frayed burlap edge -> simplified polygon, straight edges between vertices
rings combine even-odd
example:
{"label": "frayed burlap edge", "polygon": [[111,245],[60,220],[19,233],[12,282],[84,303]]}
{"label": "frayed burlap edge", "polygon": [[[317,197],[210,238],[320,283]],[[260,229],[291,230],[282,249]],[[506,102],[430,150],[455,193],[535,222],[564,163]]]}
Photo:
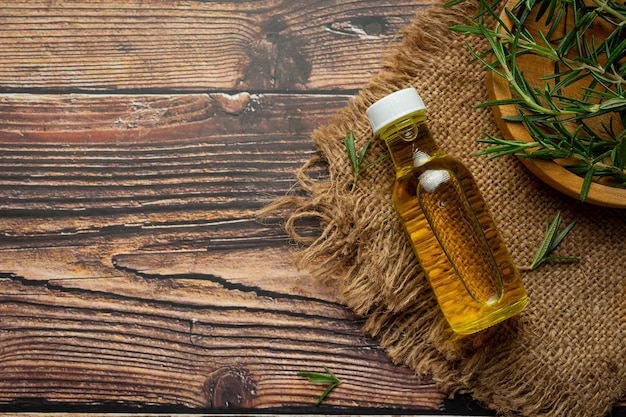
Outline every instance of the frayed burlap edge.
{"label": "frayed burlap edge", "polygon": [[[375,101],[392,92],[419,83],[420,76],[441,69],[442,59],[454,39],[455,48],[462,46],[461,36],[450,31],[449,26],[463,23],[477,11],[472,1],[450,9],[435,6],[419,12],[414,20],[402,33],[402,41],[383,62],[383,69],[330,122],[313,133],[312,139],[319,151],[296,175],[299,184],[307,193],[307,197],[287,196],[264,208],[260,214],[272,212],[281,207],[290,207],[292,212],[285,225],[287,232],[303,246],[295,253],[296,263],[323,284],[338,290],[340,301],[365,318],[364,331],[378,339],[394,363],[407,365],[419,375],[430,376],[447,392],[469,392],[479,401],[503,414],[537,416],[541,415],[602,416],[624,392],[624,380],[611,392],[594,393],[573,398],[562,369],[545,360],[531,360],[527,352],[541,343],[542,336],[529,335],[523,320],[532,320],[533,316],[513,319],[472,337],[458,337],[451,332],[437,306],[436,301],[406,238],[390,200],[390,188],[393,181],[393,169],[388,161],[376,165],[367,172],[367,177],[353,187],[350,167],[342,141],[348,131],[353,130],[359,149],[372,135],[365,117],[365,109]],[[311,217],[319,218],[323,233],[313,238],[302,236],[298,231],[299,221]],[[328,162],[328,178],[313,178],[309,172],[320,162]],[[370,149],[372,160],[384,153],[383,144],[376,140]],[[554,210],[555,204],[548,204],[547,212]],[[589,403],[589,398],[599,399],[594,404]],[[541,374],[540,382],[532,379]]]}
{"label": "frayed burlap edge", "polygon": [[[359,192],[359,188],[353,189],[350,177],[345,175],[348,159],[336,156],[345,153],[341,139],[352,129],[357,140],[357,148],[363,146],[363,139],[372,136],[366,123],[353,123],[365,120],[365,109],[382,97],[396,90],[410,86],[413,79],[422,71],[430,70],[438,64],[412,56],[417,52],[434,60],[437,52],[450,47],[446,40],[451,36],[449,26],[460,23],[475,12],[475,4],[468,3],[450,10],[437,7],[418,12],[416,19],[402,32],[402,44],[383,61],[383,68],[349,104],[337,114],[329,124],[318,129],[312,134],[312,141],[318,146],[319,154],[315,156],[296,173],[298,184],[309,194],[304,198],[289,196],[280,199],[265,207],[258,215],[262,216],[286,206],[294,209],[284,228],[298,242],[304,245],[295,255],[296,262],[324,284],[340,290],[340,301],[365,318],[364,331],[378,339],[395,363],[408,365],[420,375],[435,376],[444,389],[455,391],[465,388],[454,382],[460,379],[459,371],[449,367],[447,360],[457,359],[458,348],[451,349],[446,355],[431,345],[414,343],[415,340],[450,340],[454,337],[437,307],[436,301],[414,255],[407,239],[399,239],[396,247],[383,246],[375,249],[382,255],[365,266],[355,260],[362,245],[377,244],[366,237],[381,234],[402,236],[403,232],[389,199],[372,201],[370,193]],[[336,155],[332,160],[345,159],[342,164],[330,164],[328,179],[314,179],[309,176],[308,171],[326,155]],[[317,238],[301,236],[298,231],[299,220],[317,217],[324,228]],[[381,184],[393,184],[392,168],[383,164],[382,168],[373,167],[383,172]],[[363,212],[384,218],[385,229],[370,230],[370,224],[381,224]],[[336,207],[345,207],[344,199],[352,200],[353,212],[338,211]],[[374,143],[371,149],[381,154],[382,144]],[[328,142],[328,137],[337,137],[336,143]],[[373,277],[390,277],[379,282]]]}

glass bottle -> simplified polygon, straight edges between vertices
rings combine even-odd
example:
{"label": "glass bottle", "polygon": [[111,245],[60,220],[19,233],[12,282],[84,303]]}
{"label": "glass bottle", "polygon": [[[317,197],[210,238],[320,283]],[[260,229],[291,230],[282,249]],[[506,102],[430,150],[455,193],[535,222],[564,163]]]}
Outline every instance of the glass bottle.
{"label": "glass bottle", "polygon": [[528,299],[518,272],[471,174],[463,164],[445,153],[433,139],[427,125],[426,109],[420,96],[413,87],[390,94],[367,108],[367,115],[373,130],[386,143],[397,172],[393,192],[393,202],[445,317],[453,330],[461,334],[475,333],[519,313],[526,306]]}

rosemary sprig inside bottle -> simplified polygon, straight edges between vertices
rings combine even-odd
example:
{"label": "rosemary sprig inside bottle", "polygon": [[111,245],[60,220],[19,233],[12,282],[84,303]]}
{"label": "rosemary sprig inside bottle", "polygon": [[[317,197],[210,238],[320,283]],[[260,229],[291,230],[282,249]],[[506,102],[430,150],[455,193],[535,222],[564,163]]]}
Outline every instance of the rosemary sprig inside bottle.
{"label": "rosemary sprig inside bottle", "polygon": [[[495,75],[505,78],[514,94],[511,100],[496,100],[485,102],[480,106],[516,105],[518,116],[504,118],[510,122],[523,123],[533,140],[529,142],[502,139],[489,135],[479,141],[492,145],[481,153],[491,158],[511,154],[532,158],[565,160],[563,166],[584,179],[580,197],[584,202],[592,182],[602,182],[615,187],[626,187],[626,5],[610,0],[520,0],[510,9],[504,8],[508,22],[504,22],[497,11],[500,1],[479,0],[479,8],[475,17],[468,20],[469,24],[452,27],[454,31],[485,37],[490,49],[481,52],[470,49],[476,59]],[[528,80],[518,64],[529,55],[552,62],[554,71],[538,80]],[[544,23],[546,30],[531,31],[528,27],[538,21]],[[605,36],[598,36],[595,32],[600,25]],[[452,0],[448,6],[460,3],[466,0]]]}

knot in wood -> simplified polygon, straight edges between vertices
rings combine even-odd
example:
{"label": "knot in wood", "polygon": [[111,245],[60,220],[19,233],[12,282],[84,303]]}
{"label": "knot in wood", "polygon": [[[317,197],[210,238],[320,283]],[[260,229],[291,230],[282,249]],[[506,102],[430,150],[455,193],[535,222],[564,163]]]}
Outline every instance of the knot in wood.
{"label": "knot in wood", "polygon": [[207,407],[219,409],[232,408],[252,408],[252,401],[256,394],[255,389],[255,383],[248,369],[227,367],[221,368],[213,372],[205,384],[205,397],[207,400]]}

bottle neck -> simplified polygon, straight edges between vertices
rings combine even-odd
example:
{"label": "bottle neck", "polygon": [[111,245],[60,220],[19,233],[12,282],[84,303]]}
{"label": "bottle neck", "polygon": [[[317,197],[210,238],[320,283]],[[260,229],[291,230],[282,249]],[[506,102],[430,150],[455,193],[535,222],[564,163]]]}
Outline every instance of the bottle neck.
{"label": "bottle neck", "polygon": [[421,110],[391,123],[380,130],[379,135],[381,139],[385,141],[396,170],[397,176],[414,168],[414,154],[418,151],[431,157],[442,152],[442,151],[433,139],[426,123],[426,115],[425,111]]}

